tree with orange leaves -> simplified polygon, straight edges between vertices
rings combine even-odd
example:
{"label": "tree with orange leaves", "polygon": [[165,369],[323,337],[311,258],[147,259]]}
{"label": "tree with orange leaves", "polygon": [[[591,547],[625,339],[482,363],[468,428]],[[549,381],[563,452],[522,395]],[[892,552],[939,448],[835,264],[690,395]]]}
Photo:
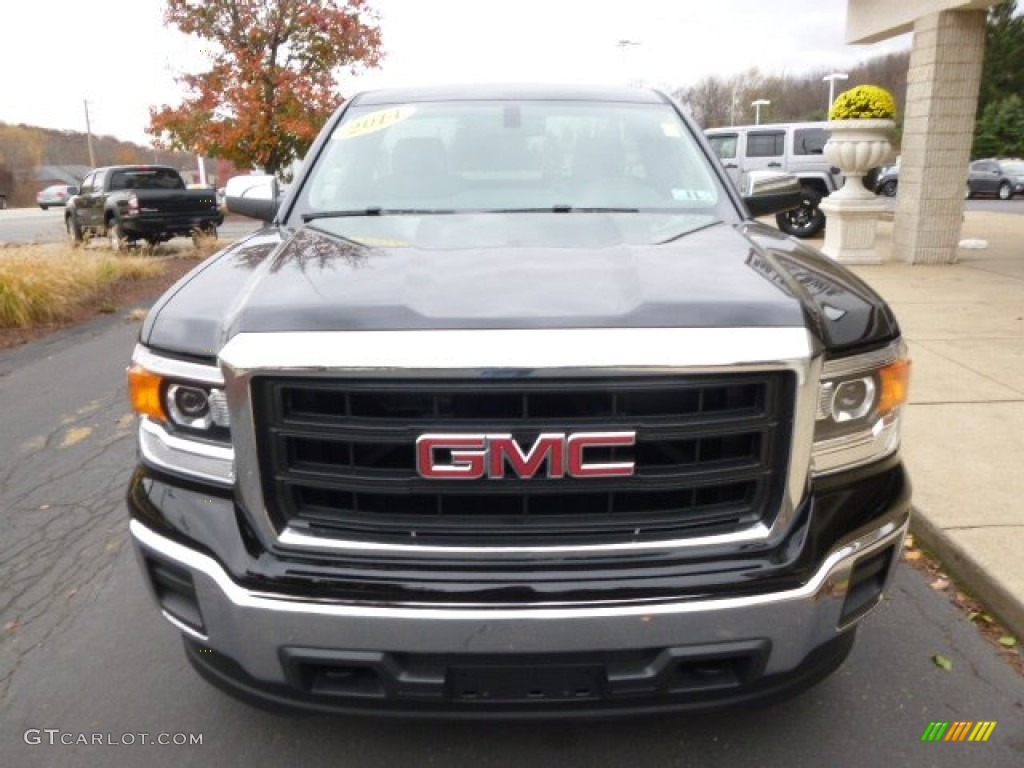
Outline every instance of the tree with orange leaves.
{"label": "tree with orange leaves", "polygon": [[274,174],[304,154],[332,111],[343,101],[336,76],[377,66],[381,57],[378,18],[364,0],[166,0],[164,20],[185,33],[210,41],[211,70],[179,77],[187,92],[180,106],[151,107],[149,131],[160,146],[229,159],[238,167],[258,166]]}

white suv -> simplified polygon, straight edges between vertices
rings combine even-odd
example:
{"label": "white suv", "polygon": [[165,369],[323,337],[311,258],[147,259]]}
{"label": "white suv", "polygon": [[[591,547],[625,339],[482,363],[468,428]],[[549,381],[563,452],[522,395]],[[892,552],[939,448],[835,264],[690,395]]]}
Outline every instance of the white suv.
{"label": "white suv", "polygon": [[776,215],[778,227],[788,234],[803,238],[816,236],[825,225],[825,217],[818,207],[820,200],[842,186],[843,179],[838,168],[831,166],[821,153],[828,139],[827,122],[813,122],[729,127],[710,129],[705,131],[713,149],[738,188],[742,189],[747,176],[751,171],[775,169],[793,174],[799,178],[803,192],[801,207]]}

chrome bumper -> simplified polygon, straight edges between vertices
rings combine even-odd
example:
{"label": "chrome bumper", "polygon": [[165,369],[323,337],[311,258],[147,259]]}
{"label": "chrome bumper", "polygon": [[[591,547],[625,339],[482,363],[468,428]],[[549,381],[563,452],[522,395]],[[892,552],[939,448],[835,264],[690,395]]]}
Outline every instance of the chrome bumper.
{"label": "chrome bumper", "polygon": [[833,639],[849,626],[840,623],[851,575],[858,561],[889,546],[897,545],[885,578],[887,584],[909,521],[905,519],[883,526],[832,551],[811,580],[794,590],[741,597],[603,605],[578,604],[521,606],[506,608],[408,605],[378,606],[328,601],[307,601],[288,596],[254,592],[237,585],[215,560],[156,533],[135,519],[129,524],[137,554],[175,564],[191,573],[203,622],[202,633],[164,612],[165,617],[185,634],[240,664],[254,678],[273,683],[286,683],[280,649],[298,646],[314,648],[429,654],[483,654],[585,652],[667,647],[759,639],[771,642],[765,675],[784,673],[797,667],[811,651]]}

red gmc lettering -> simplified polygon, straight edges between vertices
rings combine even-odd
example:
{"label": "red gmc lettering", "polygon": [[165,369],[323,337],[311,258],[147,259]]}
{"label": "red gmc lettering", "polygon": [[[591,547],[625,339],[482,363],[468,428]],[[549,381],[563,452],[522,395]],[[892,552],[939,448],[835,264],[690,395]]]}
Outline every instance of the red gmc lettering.
{"label": "red gmc lettering", "polygon": [[565,435],[561,433],[542,433],[525,455],[519,445],[511,435],[487,435],[490,450],[488,476],[492,478],[501,478],[505,476],[505,468],[506,462],[510,464],[516,475],[523,478],[529,478],[535,476],[544,460],[548,461],[547,476],[553,478],[563,477],[565,473],[564,450]]}
{"label": "red gmc lettering", "polygon": [[[585,450],[592,448],[610,448],[635,445],[635,432],[558,433],[541,433],[528,450],[524,450],[511,434],[480,434],[474,435],[433,433],[421,435],[417,440],[417,469],[420,476],[433,479],[500,479],[506,476],[508,466],[517,477],[528,479],[537,475],[543,465],[547,466],[546,476],[550,478],[573,477],[626,477],[634,474],[635,462],[585,462]],[[438,461],[437,451],[448,451],[451,459],[446,463]]]}
{"label": "red gmc lettering", "polygon": [[[429,478],[464,479],[478,479],[484,475],[486,454],[486,435],[478,435],[424,434],[417,439],[417,468],[420,475]],[[436,464],[434,460],[434,450],[440,448],[451,450],[451,464]],[[475,450],[454,450],[460,448],[466,448]]]}
{"label": "red gmc lettering", "polygon": [[610,433],[578,433],[569,436],[567,448],[570,475],[574,477],[612,477],[631,476],[634,472],[634,462],[610,463],[584,463],[584,449],[591,447],[604,447],[631,446],[635,444],[635,432]]}

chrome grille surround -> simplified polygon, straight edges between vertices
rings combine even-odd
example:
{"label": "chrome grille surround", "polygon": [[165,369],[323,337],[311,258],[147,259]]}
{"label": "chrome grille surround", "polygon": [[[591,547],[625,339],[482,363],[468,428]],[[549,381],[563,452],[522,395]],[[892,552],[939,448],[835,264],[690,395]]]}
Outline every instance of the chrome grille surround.
{"label": "chrome grille surround", "polygon": [[[771,542],[786,532],[806,488],[822,358],[821,350],[804,328],[739,328],[681,329],[637,329],[444,330],[256,333],[237,334],[223,349],[220,358],[230,410],[236,463],[238,497],[265,545],[276,550],[335,552],[377,551],[395,554],[424,554],[518,556],[528,553],[572,553],[656,550]],[[311,378],[441,379],[638,377],[710,375],[773,371],[791,371],[796,383],[788,466],[781,505],[768,526],[761,521],[736,532],[665,540],[584,545],[449,546],[383,543],[311,535],[286,525],[280,529],[273,521],[263,492],[251,389],[252,378],[263,375]]]}

